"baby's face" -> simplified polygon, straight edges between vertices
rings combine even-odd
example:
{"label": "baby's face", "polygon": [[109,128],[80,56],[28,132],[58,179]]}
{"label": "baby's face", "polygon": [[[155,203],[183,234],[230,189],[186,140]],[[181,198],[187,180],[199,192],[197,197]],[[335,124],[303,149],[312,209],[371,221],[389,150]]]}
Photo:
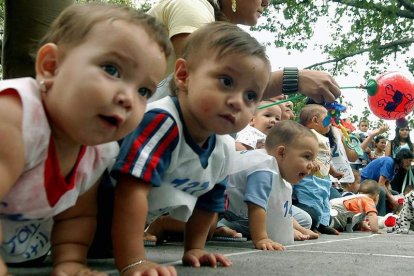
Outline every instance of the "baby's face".
{"label": "baby's face", "polygon": [[366,122],[361,122],[359,125],[359,130],[363,132],[367,132],[369,127],[368,123]]}
{"label": "baby's face", "polygon": [[267,135],[272,127],[278,122],[281,120],[282,111],[280,107],[281,106],[275,105],[257,111],[252,120],[250,124],[254,127],[259,130],[263,133]]}
{"label": "baby's face", "polygon": [[318,154],[318,143],[315,137],[311,136],[305,136],[298,139],[286,146],[283,155],[278,155],[276,157],[281,175],[284,179],[292,184],[296,184],[297,183],[310,173],[313,166],[313,162]]}
{"label": "baby's face", "polygon": [[[235,53],[219,58],[204,58],[193,66],[189,66],[187,62],[183,60],[177,61],[180,66],[175,73],[175,80],[180,84],[178,95],[183,116],[186,124],[192,137],[197,137],[201,140],[213,134],[228,134],[237,132],[247,126],[252,118],[267,85],[270,77],[270,68],[267,62],[256,56]],[[182,76],[180,70],[188,65],[185,81]]]}
{"label": "baby's face", "polygon": [[63,59],[58,61],[58,65],[51,89],[45,93],[44,101],[54,127],[78,143],[88,145],[99,144],[118,140],[128,134],[136,127],[143,117],[148,97],[155,92],[157,85],[162,78],[166,68],[166,59],[159,46],[150,37],[142,27],[120,20],[110,22],[102,22],[93,27],[90,32],[82,43],[66,51]]}

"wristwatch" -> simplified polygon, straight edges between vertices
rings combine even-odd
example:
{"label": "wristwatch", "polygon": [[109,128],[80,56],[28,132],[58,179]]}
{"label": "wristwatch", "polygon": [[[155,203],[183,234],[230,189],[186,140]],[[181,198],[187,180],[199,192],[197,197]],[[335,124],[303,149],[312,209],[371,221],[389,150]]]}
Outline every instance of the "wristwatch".
{"label": "wristwatch", "polygon": [[291,94],[299,92],[298,91],[298,87],[299,81],[298,68],[296,67],[286,67],[283,69],[283,73],[282,90],[283,94],[287,94],[287,95]]}

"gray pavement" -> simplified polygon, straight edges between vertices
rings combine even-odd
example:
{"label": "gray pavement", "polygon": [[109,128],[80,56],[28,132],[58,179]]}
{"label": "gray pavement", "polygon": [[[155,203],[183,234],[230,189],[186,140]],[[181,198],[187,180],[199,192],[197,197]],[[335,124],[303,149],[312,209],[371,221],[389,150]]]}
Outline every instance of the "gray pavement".
{"label": "gray pavement", "polygon": [[[159,263],[175,265],[179,275],[199,276],[210,275],[298,275],[302,276],[313,275],[362,275],[366,276],[373,275],[377,276],[384,275],[414,275],[414,233],[399,235],[391,234],[373,235],[369,233],[355,232],[353,233],[342,233],[338,236],[324,235],[316,240],[297,242],[293,245],[287,246],[287,250],[283,252],[254,250],[251,242],[207,242],[207,249],[225,254],[232,260],[233,266],[228,268],[220,267],[215,269],[210,267],[194,268],[182,266],[180,261],[183,250],[183,243],[168,243],[155,247],[147,247],[147,257]],[[11,274],[24,276],[37,275],[47,275],[51,272],[50,262],[41,268],[9,269]],[[103,270],[112,275],[119,275],[114,267],[112,258],[103,260],[91,260],[90,265],[99,270]]]}

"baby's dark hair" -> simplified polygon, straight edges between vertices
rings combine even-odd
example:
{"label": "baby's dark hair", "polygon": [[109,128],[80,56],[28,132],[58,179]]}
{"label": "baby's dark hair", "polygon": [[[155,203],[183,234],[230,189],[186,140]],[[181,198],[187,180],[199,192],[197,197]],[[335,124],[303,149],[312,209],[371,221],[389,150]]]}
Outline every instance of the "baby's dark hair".
{"label": "baby's dark hair", "polygon": [[381,139],[387,139],[384,137],[385,136],[379,135],[375,137],[374,141],[376,144],[380,142]]}
{"label": "baby's dark hair", "polygon": [[53,21],[46,34],[39,42],[39,47],[47,43],[54,43],[58,45],[63,45],[65,49],[69,49],[81,44],[96,24],[103,22],[111,22],[119,20],[134,24],[143,28],[151,39],[153,39],[164,53],[166,58],[172,53],[172,46],[168,36],[162,25],[153,17],[141,11],[125,6],[119,6],[107,4],[100,2],[94,3],[80,4],[74,4],[63,10],[57,18]]}
{"label": "baby's dark hair", "polygon": [[363,180],[360,185],[359,192],[359,193],[364,194],[375,196],[379,194],[380,192],[380,187],[377,181],[370,179]]}
{"label": "baby's dark hair", "polygon": [[270,130],[266,138],[265,144],[265,148],[270,151],[279,145],[283,144],[288,145],[295,143],[296,139],[301,139],[305,137],[311,137],[317,140],[316,135],[308,128],[294,121],[290,120],[284,120],[274,125]]}

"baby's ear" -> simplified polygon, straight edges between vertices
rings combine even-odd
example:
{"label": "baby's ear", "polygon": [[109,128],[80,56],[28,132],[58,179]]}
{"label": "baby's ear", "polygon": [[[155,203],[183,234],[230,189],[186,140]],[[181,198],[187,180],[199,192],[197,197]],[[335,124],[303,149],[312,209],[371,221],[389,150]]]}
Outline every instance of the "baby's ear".
{"label": "baby's ear", "polygon": [[278,157],[282,158],[284,157],[286,153],[286,149],[284,145],[280,145],[276,148],[275,153],[277,158]]}
{"label": "baby's ear", "polygon": [[176,60],[174,77],[175,83],[179,91],[186,92],[188,87],[188,76],[189,78],[188,69],[188,64],[186,60],[181,58],[180,58]]}
{"label": "baby's ear", "polygon": [[36,78],[42,80],[47,81],[54,77],[56,73],[56,70],[58,66],[58,46],[53,43],[47,43],[41,47],[38,51],[35,64],[36,74]]}

